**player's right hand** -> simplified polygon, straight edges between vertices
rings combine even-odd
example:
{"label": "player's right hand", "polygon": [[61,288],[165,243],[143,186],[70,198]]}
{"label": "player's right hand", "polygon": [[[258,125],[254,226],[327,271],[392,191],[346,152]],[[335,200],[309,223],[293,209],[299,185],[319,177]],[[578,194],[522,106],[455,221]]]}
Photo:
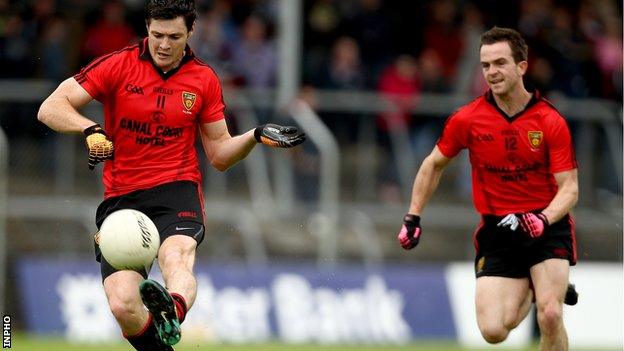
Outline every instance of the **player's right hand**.
{"label": "player's right hand", "polygon": [[106,160],[113,158],[114,148],[112,141],[109,140],[105,132],[99,124],[92,125],[84,130],[86,147],[88,152],[88,165],[90,170],[94,169],[95,165]]}
{"label": "player's right hand", "polygon": [[515,214],[511,213],[513,214],[509,214],[502,219],[497,225],[499,227],[508,227],[510,230],[515,231],[519,225],[519,220],[518,218]]}
{"label": "player's right hand", "polygon": [[406,250],[410,250],[418,245],[421,233],[422,232],[420,224],[420,216],[410,214],[406,214],[403,220],[403,224],[401,229],[398,235],[398,239],[402,247]]}

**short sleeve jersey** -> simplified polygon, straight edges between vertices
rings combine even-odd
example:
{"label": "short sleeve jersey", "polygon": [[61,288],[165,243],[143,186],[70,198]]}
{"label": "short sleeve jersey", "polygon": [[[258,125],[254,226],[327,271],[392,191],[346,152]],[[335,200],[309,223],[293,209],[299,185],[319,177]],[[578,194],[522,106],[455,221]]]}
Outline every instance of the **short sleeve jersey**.
{"label": "short sleeve jersey", "polygon": [[74,78],[92,97],[103,104],[105,120],[104,130],[115,145],[114,159],[105,162],[103,177],[106,198],[123,194],[173,181],[188,180],[200,183],[201,177],[195,143],[200,125],[224,119],[224,105],[220,83],[215,73],[211,68],[194,56],[190,48],[186,48],[185,55],[177,68],[165,73],[153,63],[147,45],[147,38],[142,42],[96,59],[82,69]]}
{"label": "short sleeve jersey", "polygon": [[498,108],[490,91],[484,95],[462,107],[447,119],[441,137],[436,144],[443,155],[450,158],[455,156],[463,149],[468,149],[472,172],[473,199],[476,210],[481,214],[502,215],[546,208],[557,192],[557,185],[553,174],[578,168],[570,133],[567,123],[554,107],[536,91],[524,110],[512,117],[506,116],[504,112]]}

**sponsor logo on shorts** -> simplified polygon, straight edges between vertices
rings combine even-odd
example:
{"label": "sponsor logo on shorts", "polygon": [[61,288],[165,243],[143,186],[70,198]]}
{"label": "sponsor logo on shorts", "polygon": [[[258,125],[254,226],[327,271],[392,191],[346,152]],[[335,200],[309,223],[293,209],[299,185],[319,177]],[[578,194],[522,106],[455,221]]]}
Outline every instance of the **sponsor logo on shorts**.
{"label": "sponsor logo on shorts", "polygon": [[178,212],[178,217],[181,218],[197,218],[197,213],[194,211],[180,211],[182,212]]}
{"label": "sponsor logo on shorts", "polygon": [[554,248],[553,251],[553,255],[560,258],[567,258],[568,256],[568,251],[564,248]]}
{"label": "sponsor logo on shorts", "polygon": [[479,273],[484,270],[483,269],[485,264],[485,257],[481,257],[478,261],[476,267],[476,272]]}

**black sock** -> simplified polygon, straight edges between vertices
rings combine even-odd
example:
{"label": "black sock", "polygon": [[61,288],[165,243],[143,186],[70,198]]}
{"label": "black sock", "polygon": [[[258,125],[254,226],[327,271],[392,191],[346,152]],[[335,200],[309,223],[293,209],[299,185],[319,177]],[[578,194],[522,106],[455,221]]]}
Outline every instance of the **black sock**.
{"label": "black sock", "polygon": [[166,345],[161,341],[155,326],[152,322],[152,318],[151,313],[146,324],[146,325],[141,332],[133,336],[124,336],[133,347],[138,351],[173,351],[173,347]]}

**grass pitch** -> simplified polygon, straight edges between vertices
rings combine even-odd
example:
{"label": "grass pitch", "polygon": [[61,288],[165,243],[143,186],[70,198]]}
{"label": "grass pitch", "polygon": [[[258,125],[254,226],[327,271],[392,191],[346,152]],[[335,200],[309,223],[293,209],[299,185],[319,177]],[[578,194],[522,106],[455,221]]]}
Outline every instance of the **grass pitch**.
{"label": "grass pitch", "polygon": [[[310,344],[306,345],[295,345],[279,343],[253,344],[240,345],[228,344],[194,344],[190,342],[183,342],[175,347],[175,351],[197,351],[201,350],[220,351],[311,351],[315,350],[332,351],[404,351],[408,350],[429,351],[456,351],[465,350],[451,343],[437,342],[429,342],[421,344],[414,344],[403,346],[391,346],[385,345],[381,346],[343,345],[334,345],[330,346]],[[102,344],[84,344],[70,343],[58,338],[29,337],[21,335],[12,339],[11,349],[19,351],[129,351],[134,350],[128,343],[120,342]]]}
{"label": "grass pitch", "polygon": [[[480,350],[463,348],[452,342],[436,341],[414,343],[402,346],[381,345],[377,346],[359,345],[330,345],[332,346],[314,344],[300,345],[277,343],[253,344],[240,345],[228,344],[197,344],[183,341],[174,347],[176,351],[198,351],[202,350],[217,351],[334,351],[451,351]],[[86,344],[70,343],[60,338],[34,337],[22,334],[12,336],[11,350],[24,351],[133,351],[132,347],[126,342],[119,342],[96,344]],[[536,351],[540,349],[536,344],[531,347],[522,349],[498,348],[490,348],[487,350],[521,351]],[[608,351],[610,350],[586,349],[579,349],[571,348],[572,351]]]}

